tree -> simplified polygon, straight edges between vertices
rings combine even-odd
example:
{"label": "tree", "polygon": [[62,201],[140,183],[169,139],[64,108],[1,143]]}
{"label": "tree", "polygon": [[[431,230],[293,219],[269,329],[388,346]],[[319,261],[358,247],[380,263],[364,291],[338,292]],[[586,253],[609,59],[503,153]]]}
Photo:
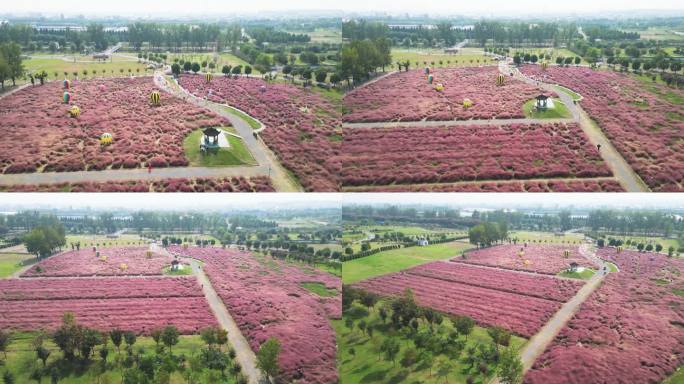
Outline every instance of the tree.
{"label": "tree", "polygon": [[496,345],[498,350],[499,345],[508,347],[510,343],[511,333],[505,329],[497,326],[498,327],[493,327],[488,329],[487,331],[489,335],[492,339]]}
{"label": "tree", "polygon": [[37,227],[23,237],[23,241],[28,252],[35,255],[39,258],[43,258],[51,255],[59,248],[66,245],[65,231],[63,225],[57,221],[50,224]]}
{"label": "tree", "polygon": [[429,375],[431,378],[432,374],[432,367],[434,363],[434,357],[433,353],[427,350],[422,350],[418,358],[422,363],[428,367],[429,371]]}
{"label": "tree", "polygon": [[3,90],[4,88],[4,82],[8,79],[10,78],[10,68],[8,63],[4,56],[3,55],[1,50],[0,52],[0,83]]}
{"label": "tree", "polygon": [[400,345],[398,341],[393,337],[388,337],[381,346],[381,351],[384,352],[385,359],[393,362],[394,365],[395,359],[397,355],[400,350]]}
{"label": "tree", "polygon": [[668,249],[668,257],[673,257],[675,249],[674,246],[670,246]]}
{"label": "tree", "polygon": [[4,59],[7,65],[7,77],[12,80],[13,85],[16,85],[16,78],[22,77],[24,73],[23,60],[21,54],[21,49],[20,45],[12,42],[0,45],[0,56],[4,57]]}
{"label": "tree", "polygon": [[222,73],[226,76],[228,76],[230,74],[232,66],[228,65],[224,65],[222,68]]}
{"label": "tree", "polygon": [[324,69],[320,69],[316,71],[315,76],[315,80],[319,83],[323,83],[326,81],[328,74]]}
{"label": "tree", "polygon": [[417,351],[413,348],[408,348],[404,353],[404,354],[400,362],[400,363],[403,367],[407,368],[414,365],[417,361],[418,360],[418,356]]}
{"label": "tree", "polygon": [[172,72],[172,74],[177,77],[178,76],[180,75],[181,69],[180,65],[176,63],[175,63],[171,66]]}
{"label": "tree", "polygon": [[6,331],[0,330],[0,351],[3,352],[5,360],[7,357],[7,347],[8,349],[10,342],[11,344],[11,335],[10,333]]}
{"label": "tree", "polygon": [[120,347],[123,340],[123,331],[116,329],[110,331],[109,335],[112,342],[117,348],[117,349],[120,353]]}
{"label": "tree", "polygon": [[196,73],[195,74],[200,71],[200,64],[196,62],[194,62],[193,64],[192,62],[191,68],[192,72]]}
{"label": "tree", "polygon": [[46,363],[48,358],[49,358],[51,351],[46,348],[41,345],[36,348],[36,356],[42,361],[44,369],[46,367]]}
{"label": "tree", "polygon": [[513,59],[514,62],[516,66],[518,66],[522,63],[522,59],[520,55],[515,55]]}
{"label": "tree", "polygon": [[183,64],[183,70],[186,72],[188,72],[192,70],[192,63],[188,61]]}
{"label": "tree", "polygon": [[161,338],[163,343],[168,347],[170,351],[172,351],[172,347],[178,343],[179,339],[179,333],[178,329],[174,326],[166,326],[162,332]]}
{"label": "tree", "polygon": [[207,327],[209,328],[202,329],[200,333],[202,340],[210,347],[217,343],[217,339],[216,328],[212,327]]}
{"label": "tree", "polygon": [[3,380],[4,384],[14,384],[15,382],[14,375],[8,370],[6,370],[3,375]]}
{"label": "tree", "polygon": [[451,372],[453,368],[451,362],[448,360],[446,360],[442,362],[438,368],[437,372],[437,376],[445,379],[445,383],[448,383],[448,377]]}
{"label": "tree", "polygon": [[455,326],[459,334],[465,335],[466,341],[468,336],[472,331],[475,325],[475,323],[473,319],[467,316],[459,316],[455,321]]}
{"label": "tree", "polygon": [[655,251],[657,252],[661,252],[663,248],[663,246],[659,243],[655,245]]}
{"label": "tree", "polygon": [[257,368],[259,368],[266,377],[269,380],[277,375],[279,371],[278,357],[280,353],[281,347],[280,342],[275,338],[272,337],[262,343],[256,355],[257,361]]}
{"label": "tree", "polygon": [[250,75],[252,72],[252,67],[248,65],[247,64],[244,68],[244,71],[245,75]]}
{"label": "tree", "polygon": [[500,354],[499,369],[498,376],[502,384],[517,384],[522,382],[523,372],[523,366],[517,353],[513,348],[507,348]]}
{"label": "tree", "polygon": [[579,65],[581,62],[581,58],[578,56],[577,55],[574,59],[574,63],[575,65]]}

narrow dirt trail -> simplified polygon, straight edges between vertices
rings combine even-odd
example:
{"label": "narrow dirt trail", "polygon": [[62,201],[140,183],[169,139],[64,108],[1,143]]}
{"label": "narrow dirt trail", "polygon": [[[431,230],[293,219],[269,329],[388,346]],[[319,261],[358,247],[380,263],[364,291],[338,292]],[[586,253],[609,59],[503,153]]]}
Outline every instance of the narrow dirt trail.
{"label": "narrow dirt trail", "polygon": [[[202,269],[199,261],[191,258],[181,257],[183,261],[190,263],[193,272],[202,288],[206,299],[220,326],[228,332],[228,339],[230,344],[236,352],[236,358],[239,362],[242,368],[243,373],[247,376],[250,384],[261,384],[267,382],[256,365],[256,357],[248,342],[241,332],[239,328],[215,290],[207,276]],[[152,243],[150,246],[150,250],[156,253],[172,256],[168,251]]]}

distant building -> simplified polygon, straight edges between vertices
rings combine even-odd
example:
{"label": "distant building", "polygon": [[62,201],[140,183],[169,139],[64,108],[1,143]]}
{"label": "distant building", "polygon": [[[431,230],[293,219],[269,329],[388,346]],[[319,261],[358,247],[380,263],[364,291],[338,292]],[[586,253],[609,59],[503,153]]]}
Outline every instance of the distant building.
{"label": "distant building", "polygon": [[418,246],[428,246],[429,244],[428,240],[424,238],[421,238],[417,240],[416,243]]}

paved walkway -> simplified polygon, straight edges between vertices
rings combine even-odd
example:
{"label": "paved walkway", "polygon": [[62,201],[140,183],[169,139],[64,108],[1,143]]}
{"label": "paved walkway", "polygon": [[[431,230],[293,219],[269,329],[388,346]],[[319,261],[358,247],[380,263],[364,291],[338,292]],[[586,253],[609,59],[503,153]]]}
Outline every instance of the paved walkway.
{"label": "paved walkway", "polygon": [[574,121],[576,121],[587,136],[589,140],[594,146],[600,145],[600,154],[608,167],[623,187],[628,192],[648,192],[649,188],[634,171],[629,164],[615,148],[597,124],[594,123],[585,111],[581,108],[580,103],[574,103],[572,97],[567,93],[562,91],[560,86],[541,82],[523,75],[517,68],[511,68],[507,62],[500,62],[499,67],[500,71],[505,74],[509,74],[513,72],[515,78],[548,91],[556,93],[571,113]]}
{"label": "paved walkway", "polygon": [[[242,368],[242,372],[247,376],[250,384],[254,384],[267,383],[266,379],[262,377],[260,370],[256,367],[256,357],[249,344],[213,287],[209,279],[202,269],[199,261],[191,258],[181,257],[183,261],[190,263],[193,273],[197,278],[202,287],[205,297],[217,320],[221,327],[228,332],[228,338],[230,344],[236,352],[236,358],[239,362]],[[166,249],[160,248],[157,244],[152,243],[149,248],[154,252],[167,255],[172,256]]]}
{"label": "paved walkway", "polygon": [[342,128],[388,128],[411,127],[425,127],[458,126],[479,126],[490,125],[501,126],[515,124],[542,124],[565,123],[571,123],[575,121],[574,119],[542,119],[520,118],[518,119],[484,119],[462,120],[453,120],[427,121],[429,120],[415,121],[387,122],[357,123],[344,123]]}

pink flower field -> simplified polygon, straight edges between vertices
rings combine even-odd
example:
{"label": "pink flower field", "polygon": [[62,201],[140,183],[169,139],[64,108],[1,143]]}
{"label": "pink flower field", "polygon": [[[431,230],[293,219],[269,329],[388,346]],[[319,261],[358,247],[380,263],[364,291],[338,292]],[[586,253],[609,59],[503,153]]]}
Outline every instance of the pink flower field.
{"label": "pink flower field", "polygon": [[[68,106],[62,103],[62,93],[61,82],[50,82],[42,86],[29,87],[3,99],[0,105],[0,131],[4,137],[0,144],[0,171],[6,173],[96,170],[111,168],[136,168],[150,164],[154,167],[183,166],[188,164],[182,147],[184,137],[198,128],[213,126],[224,126],[229,123],[212,113],[196,107],[161,91],[161,105],[157,107],[150,106],[149,96],[156,88],[151,77],[73,81],[71,104],[81,107],[81,115],[77,118],[70,118],[67,114]],[[99,144],[99,137],[106,131],[114,136],[114,144],[104,147]]]}
{"label": "pink flower field", "polygon": [[549,67],[547,71],[542,71],[539,66],[527,65],[522,68],[522,73],[540,80],[555,82],[581,94],[584,98],[581,102],[582,106],[600,126],[615,146],[649,187],[655,191],[684,191],[684,117],[681,104],[675,104],[671,99],[675,96],[680,98],[684,96],[682,91],[655,84],[641,82],[627,75],[608,71],[595,71],[588,68],[576,67],[567,68]]}
{"label": "pink flower field", "polygon": [[170,265],[173,258],[155,253],[148,258],[146,254],[148,247],[112,247],[99,249],[100,259],[91,248],[64,252],[41,261],[25,272],[21,277],[65,277],[94,276],[161,275],[164,267]]}
{"label": "pink flower field", "polygon": [[480,287],[561,302],[566,302],[581,288],[584,282],[579,280],[561,279],[555,277],[537,276],[530,274],[459,263],[454,263],[439,261],[418,266],[404,271],[405,273]]}
{"label": "pink flower field", "polygon": [[410,184],[421,183],[444,183],[460,181],[574,177],[581,178],[611,176],[611,172],[603,162],[595,147],[591,144],[578,126],[574,124],[563,124],[490,126],[386,128],[355,128],[346,130],[343,146],[341,181],[346,186]]}
{"label": "pink flower field", "polygon": [[[264,256],[257,256],[233,250],[191,247],[186,249],[175,246],[169,248],[173,253],[191,257],[204,261],[204,269],[212,284],[254,350],[258,350],[259,345],[271,337],[277,338],[282,346],[279,361],[282,373],[280,379],[285,382],[312,383],[333,383],[338,381],[335,334],[329,320],[341,318],[341,280],[334,276],[308,268],[304,269]],[[336,288],[338,295],[331,297],[320,297],[300,286],[305,282],[319,282],[329,288]]]}
{"label": "pink flower field", "polygon": [[[345,105],[350,112],[343,117],[344,122],[370,122],[435,120],[433,121],[505,118],[524,118],[523,107],[524,103],[540,94],[542,90],[518,80],[507,77],[503,86],[497,86],[496,82],[499,72],[496,66],[486,67],[452,68],[434,68],[432,71],[434,78],[433,84],[429,84],[422,69],[393,74],[350,92],[344,98]],[[463,108],[463,101],[466,97],[473,102],[473,106],[467,109]],[[434,88],[440,82],[444,87],[443,92],[437,92]]]}
{"label": "pink flower field", "polygon": [[[681,273],[684,269],[684,261],[680,259],[668,259],[665,255],[630,251],[617,252],[614,248],[599,249],[598,256],[616,263],[621,271],[608,275],[602,286],[585,301],[579,311],[538,359],[525,378],[525,384],[567,383],[576,384],[660,383],[684,363],[684,311],[684,298],[673,293],[674,288],[684,289],[684,280]],[[659,286],[653,279],[662,279],[668,283]]]}
{"label": "pink flower field", "polygon": [[598,180],[590,179],[584,180],[578,179],[576,180],[559,180],[539,181],[535,180],[515,182],[494,182],[447,184],[436,184],[376,187],[369,186],[365,187],[354,188],[354,191],[361,192],[624,192],[623,188],[616,180],[612,179]]}
{"label": "pink flower field", "polygon": [[293,85],[280,83],[269,83],[259,78],[241,77],[236,78],[216,77],[209,84],[202,75],[183,75],[178,82],[182,87],[199,97],[205,97],[211,92],[210,100],[238,108],[262,122],[266,128],[261,134],[266,144],[274,151],[281,163],[295,174],[307,191],[335,191],[339,189],[337,177],[338,164],[335,159],[339,152],[340,128],[341,119],[340,114],[332,104],[316,93]]}
{"label": "pink flower field", "polygon": [[452,315],[465,315],[471,317],[479,324],[486,327],[500,326],[518,335],[529,338],[536,333],[561,306],[560,302],[505,291],[418,275],[411,273],[392,273],[355,283],[354,287],[386,296],[400,297],[408,287],[413,291],[416,301],[420,306],[427,307]]}
{"label": "pink flower field", "polygon": [[139,334],[148,334],[153,329],[175,324],[183,335],[196,333],[203,328],[216,325],[216,321],[195,278],[71,278],[69,279],[18,279],[0,280],[0,329],[7,329],[31,331],[38,329],[52,330],[60,325],[63,313],[68,311],[74,313],[78,322],[83,325],[101,330],[110,330],[116,328],[133,331]]}
{"label": "pink flower field", "polygon": [[[495,246],[474,250],[466,253],[467,258],[455,258],[450,261],[472,264],[545,274],[554,275],[569,268],[570,263],[574,262],[583,267],[596,269],[598,267],[581,255],[577,246],[547,245],[537,245],[520,243]],[[566,250],[571,252],[568,257],[563,256]],[[525,265],[525,260],[529,260],[529,265]],[[518,254],[523,251],[522,257]]]}
{"label": "pink flower field", "polygon": [[29,185],[0,186],[0,191],[7,192],[33,192],[37,191],[44,192],[274,192],[275,190],[269,178],[265,176],[255,177],[195,178],[194,179],[176,178],[157,180],[139,180],[96,182],[64,183]]}

